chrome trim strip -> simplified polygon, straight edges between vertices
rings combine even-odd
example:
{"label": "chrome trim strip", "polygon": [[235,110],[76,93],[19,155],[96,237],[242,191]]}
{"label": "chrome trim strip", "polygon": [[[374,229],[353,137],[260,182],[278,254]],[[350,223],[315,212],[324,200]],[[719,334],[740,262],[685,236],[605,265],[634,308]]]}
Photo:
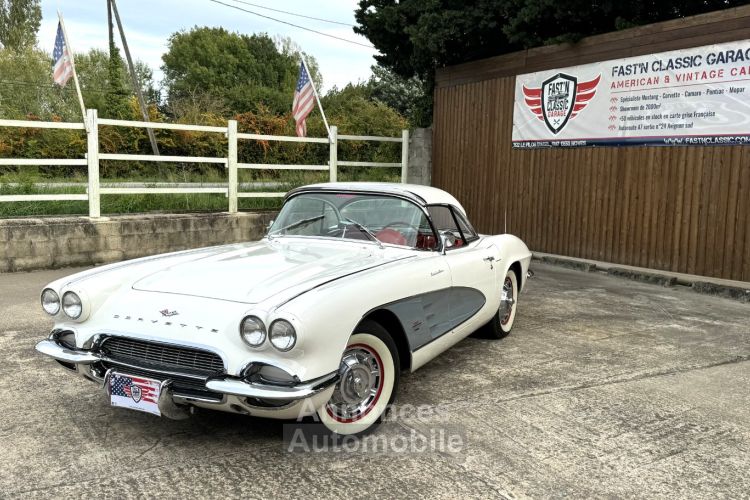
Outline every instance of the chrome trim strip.
{"label": "chrome trim strip", "polygon": [[207,398],[185,394],[173,393],[172,397],[174,401],[178,401],[182,404],[198,403],[205,404],[213,404],[220,405],[226,403],[226,396],[222,395],[222,399],[215,399]]}
{"label": "chrome trim strip", "polygon": [[144,367],[145,366],[131,364],[112,359],[108,357],[102,356],[99,360],[114,365],[124,367],[124,371],[130,368],[142,371],[168,376],[188,378],[200,381],[205,381],[210,375],[200,375],[156,369]]}
{"label": "chrome trim strip", "polygon": [[324,390],[337,382],[339,377],[338,370],[329,374],[311,381],[291,386],[280,386],[247,382],[243,380],[229,377],[209,379],[206,383],[207,389],[216,392],[244,397],[275,400],[294,400],[307,398]]}
{"label": "chrome trim strip", "polygon": [[352,188],[351,186],[344,188],[334,185],[330,186],[317,186],[313,187],[307,186],[301,186],[288,192],[284,198],[284,202],[298,195],[303,194],[316,193],[331,194],[344,193],[349,194],[374,195],[386,197],[393,197],[400,198],[413,203],[420,207],[426,206],[426,200],[420,196],[408,190],[401,190],[397,187],[388,190],[360,189]]}
{"label": "chrome trim strip", "polygon": [[275,305],[271,308],[271,312],[274,312],[284,305],[309,292],[345,278],[380,267],[405,260],[415,258],[417,255],[410,255],[379,263],[372,266],[350,272],[315,285],[300,292],[290,297]]}
{"label": "chrome trim strip", "polygon": [[54,340],[46,339],[36,344],[35,349],[39,352],[58,360],[70,363],[81,364],[91,364],[101,360],[100,356],[89,351],[76,350],[70,349],[61,345]]}

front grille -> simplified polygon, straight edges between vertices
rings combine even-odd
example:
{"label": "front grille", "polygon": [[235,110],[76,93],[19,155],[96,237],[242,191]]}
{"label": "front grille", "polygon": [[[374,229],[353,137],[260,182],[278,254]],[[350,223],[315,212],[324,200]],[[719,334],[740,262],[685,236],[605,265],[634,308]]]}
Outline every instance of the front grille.
{"label": "front grille", "polygon": [[218,354],[205,350],[121,337],[108,337],[101,343],[101,351],[112,361],[136,366],[148,370],[165,371],[207,376],[224,373],[224,365],[222,359]]}

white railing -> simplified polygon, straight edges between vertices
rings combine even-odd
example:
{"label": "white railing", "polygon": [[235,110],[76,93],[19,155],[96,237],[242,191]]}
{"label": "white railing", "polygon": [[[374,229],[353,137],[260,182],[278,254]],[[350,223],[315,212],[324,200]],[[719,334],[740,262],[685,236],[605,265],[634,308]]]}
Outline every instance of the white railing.
{"label": "white railing", "polygon": [[[301,137],[238,133],[236,120],[229,120],[226,127],[107,119],[98,119],[97,110],[88,109],[85,123],[43,122],[20,120],[0,120],[0,127],[10,127],[83,130],[87,133],[87,152],[84,159],[25,159],[0,158],[0,166],[88,166],[87,194],[54,194],[0,195],[0,202],[61,201],[88,201],[90,218],[98,218],[101,214],[100,203],[101,195],[132,194],[183,194],[206,193],[225,194],[228,199],[228,213],[238,212],[238,198],[284,197],[285,192],[239,192],[238,169],[328,171],[330,182],[337,182],[338,166],[351,166],[401,169],[401,182],[406,182],[408,162],[409,131],[403,129],[401,137],[338,135],[337,127],[332,125],[330,138]],[[227,137],[227,157],[156,156],[151,155],[99,153],[99,126],[112,126],[221,133]],[[227,187],[205,187],[198,184],[191,186],[181,183],[177,186],[161,187],[100,187],[99,162],[105,160],[224,164],[227,170]],[[329,162],[323,165],[269,164],[242,163],[238,161],[238,140],[248,140],[329,144]],[[402,144],[401,162],[338,161],[338,141],[358,141],[397,142]]]}

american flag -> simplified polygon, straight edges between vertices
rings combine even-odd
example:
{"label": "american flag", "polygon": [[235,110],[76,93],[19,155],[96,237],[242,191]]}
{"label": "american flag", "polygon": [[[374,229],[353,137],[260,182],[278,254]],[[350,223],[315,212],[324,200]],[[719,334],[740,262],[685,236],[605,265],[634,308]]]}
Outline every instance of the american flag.
{"label": "american flag", "polygon": [[314,108],[315,100],[313,85],[309,75],[303,63],[301,63],[299,75],[294,96],[292,110],[294,118],[296,122],[296,132],[298,137],[306,137],[306,118]]}
{"label": "american flag", "polygon": [[57,33],[53,54],[54,63],[53,70],[53,79],[56,84],[64,87],[74,72],[68,47],[66,46],[61,23],[58,23]]}
{"label": "american flag", "polygon": [[111,395],[128,398],[132,399],[135,403],[139,403],[141,400],[150,403],[157,403],[156,396],[156,392],[157,388],[154,381],[147,380],[134,377],[113,374],[111,381]]}

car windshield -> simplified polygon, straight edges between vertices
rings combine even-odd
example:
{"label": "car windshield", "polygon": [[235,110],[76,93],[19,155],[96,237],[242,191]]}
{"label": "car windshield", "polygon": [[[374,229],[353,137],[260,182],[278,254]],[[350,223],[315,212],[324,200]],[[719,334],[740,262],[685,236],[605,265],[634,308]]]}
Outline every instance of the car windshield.
{"label": "car windshield", "polygon": [[437,246],[437,240],[424,211],[411,202],[394,196],[366,194],[340,193],[308,193],[295,196],[285,203],[269,232],[269,237],[284,236],[301,236],[373,241],[379,244],[391,244],[426,250],[434,250]]}

